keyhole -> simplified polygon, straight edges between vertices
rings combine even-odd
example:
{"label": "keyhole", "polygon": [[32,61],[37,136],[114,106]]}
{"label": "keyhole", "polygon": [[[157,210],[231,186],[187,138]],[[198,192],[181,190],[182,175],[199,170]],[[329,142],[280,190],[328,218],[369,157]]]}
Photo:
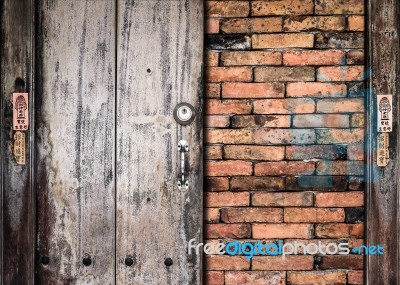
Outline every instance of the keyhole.
{"label": "keyhole", "polygon": [[187,113],[187,109],[185,107],[183,110],[182,108],[182,113],[185,114]]}

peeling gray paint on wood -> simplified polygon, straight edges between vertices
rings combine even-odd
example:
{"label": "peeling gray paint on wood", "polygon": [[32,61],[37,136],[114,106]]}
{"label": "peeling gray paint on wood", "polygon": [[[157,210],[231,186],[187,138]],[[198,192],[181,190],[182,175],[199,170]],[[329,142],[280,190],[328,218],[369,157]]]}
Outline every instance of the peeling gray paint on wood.
{"label": "peeling gray paint on wood", "polygon": [[[203,0],[161,1],[150,0],[148,1],[118,1],[117,47],[118,51],[117,136],[117,213],[116,262],[117,284],[201,284],[201,256],[187,255],[187,242],[194,237],[200,243],[202,236],[202,145],[201,91],[203,40]],[[177,144],[180,139],[185,139],[189,142],[188,167],[189,190],[182,191],[177,188],[180,166]],[[198,114],[196,119],[190,126],[180,126],[173,119],[173,108],[180,102],[188,102],[194,106]],[[130,267],[125,265],[124,260],[126,256],[133,256],[134,264]],[[171,258],[174,264],[169,267],[164,264],[165,258]]]}
{"label": "peeling gray paint on wood", "polygon": [[[38,62],[40,79],[37,102],[37,158],[38,230],[38,258],[49,257],[49,264],[37,263],[37,279],[40,284],[114,284],[115,274],[115,221],[114,152],[115,126],[114,122],[115,96],[115,1],[39,1],[39,32],[38,37],[40,45]],[[92,262],[90,266],[85,266],[82,261],[86,254],[90,255]]]}
{"label": "peeling gray paint on wood", "polygon": [[[365,284],[400,284],[400,254],[399,250],[400,234],[400,203],[399,190],[400,170],[399,166],[400,156],[399,148],[400,137],[399,126],[400,82],[398,78],[400,74],[400,44],[399,40],[400,24],[400,3],[396,0],[390,0],[374,1],[370,0],[368,4],[368,36],[369,40],[368,53],[368,67],[372,74],[369,80],[370,90],[368,98],[368,123],[367,130],[368,136],[366,141],[367,167],[366,236],[367,245],[383,245],[385,254],[381,255],[366,255],[366,275]],[[387,167],[377,168],[376,152],[377,148],[376,131],[376,94],[393,94],[394,120],[393,131],[390,135],[390,161]]]}
{"label": "peeling gray paint on wood", "polygon": [[34,6],[33,1],[27,0],[21,1],[5,0],[0,3],[1,31],[1,39],[0,54],[1,64],[0,68],[1,106],[0,126],[1,130],[0,139],[1,151],[0,160],[1,164],[0,187],[1,198],[0,211],[1,226],[0,233],[0,284],[33,284],[34,274],[34,259],[35,217],[34,213],[35,203],[35,196],[31,181],[32,177],[32,164],[31,153],[33,128],[26,132],[27,141],[26,148],[26,165],[22,166],[16,164],[13,154],[12,106],[12,92],[29,92],[31,104],[33,100],[33,64],[34,60],[33,48]]}

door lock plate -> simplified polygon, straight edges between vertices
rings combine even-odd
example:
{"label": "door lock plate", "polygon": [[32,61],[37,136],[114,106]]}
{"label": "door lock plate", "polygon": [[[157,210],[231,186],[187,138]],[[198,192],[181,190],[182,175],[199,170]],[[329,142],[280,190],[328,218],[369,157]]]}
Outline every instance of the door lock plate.
{"label": "door lock plate", "polygon": [[174,110],[174,118],[176,121],[177,122],[182,125],[187,125],[191,123],[194,120],[195,116],[195,110],[193,106],[191,104],[183,102],[177,105]]}

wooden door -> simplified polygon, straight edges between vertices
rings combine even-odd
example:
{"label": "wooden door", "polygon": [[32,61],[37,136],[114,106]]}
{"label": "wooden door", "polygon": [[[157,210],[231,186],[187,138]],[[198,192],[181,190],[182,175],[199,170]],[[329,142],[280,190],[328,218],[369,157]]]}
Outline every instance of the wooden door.
{"label": "wooden door", "polygon": [[[201,284],[201,256],[187,256],[187,242],[193,238],[200,242],[202,237],[202,100],[203,5],[201,0],[162,1],[158,0],[135,1],[61,0],[9,1],[5,5],[16,8],[15,2],[29,2],[33,25],[29,25],[28,36],[18,40],[30,39],[27,56],[35,54],[31,70],[32,78],[26,78],[26,64],[1,82],[9,84],[14,77],[19,76],[30,83],[24,90],[30,93],[32,122],[26,135],[34,150],[27,153],[29,164],[15,170],[11,148],[2,148],[2,193],[12,193],[17,189],[22,193],[30,192],[26,202],[14,205],[28,217],[21,226],[27,225],[36,236],[32,235],[22,239],[23,245],[33,252],[24,259],[12,257],[19,248],[6,247],[2,251],[2,261],[14,260],[12,266],[1,265],[4,284],[34,284],[32,268],[36,268],[35,284]],[[189,124],[174,120],[175,107],[181,103],[189,103],[187,111],[193,112],[194,120]],[[8,207],[2,207],[2,229],[12,226],[13,221],[7,218]],[[2,142],[12,143],[10,128],[2,134]],[[188,147],[187,152],[177,151],[180,140],[186,140]],[[13,19],[1,20],[11,34]],[[182,163],[187,187],[178,187],[178,181],[182,180]],[[6,244],[14,236],[3,234],[1,244]],[[2,204],[7,206],[14,197],[6,197]],[[13,166],[13,173],[6,172],[8,164]],[[17,236],[22,234],[23,229],[17,227]],[[8,69],[7,60],[2,66],[2,70]],[[16,90],[6,89],[9,96]],[[27,274],[20,272],[31,267]],[[11,52],[9,62],[14,62]],[[6,120],[2,119],[3,130]]]}

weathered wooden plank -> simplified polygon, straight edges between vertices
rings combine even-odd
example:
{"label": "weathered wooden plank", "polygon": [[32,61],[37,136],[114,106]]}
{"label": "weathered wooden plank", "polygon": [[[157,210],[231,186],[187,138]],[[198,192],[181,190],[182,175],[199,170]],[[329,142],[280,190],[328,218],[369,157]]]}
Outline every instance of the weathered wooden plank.
{"label": "weathered wooden plank", "polygon": [[38,38],[40,43],[40,56],[37,60],[40,81],[37,102],[37,150],[38,236],[38,253],[40,260],[38,267],[38,283],[43,284],[115,284],[115,175],[114,171],[115,111],[115,1],[81,0],[40,1]]}
{"label": "weathered wooden plank", "polygon": [[[118,1],[118,36],[117,40],[118,62],[117,123],[117,235],[116,239],[117,265],[117,284],[201,284],[201,256],[187,255],[187,242],[194,237],[200,243],[202,236],[202,120],[201,116],[203,31],[203,0],[162,1],[148,0],[150,1]],[[180,165],[177,142],[185,138],[189,144],[188,158],[186,162],[188,170],[189,189],[184,191],[178,190],[177,183],[179,177]],[[173,118],[174,107],[181,102],[189,102],[195,107],[197,114],[196,120],[187,126],[178,125]],[[131,266],[127,265],[125,261],[126,257],[131,257],[133,262]],[[172,258],[172,266],[164,265],[167,258]]]}
{"label": "weathered wooden plank", "polygon": [[[0,217],[1,221],[0,238],[0,284],[33,284],[34,278],[34,251],[35,229],[35,198],[32,180],[32,152],[33,128],[25,132],[26,140],[26,165],[17,165],[13,155],[12,106],[12,92],[29,92],[31,105],[33,101],[33,82],[34,56],[33,51],[34,40],[33,36],[34,30],[34,1],[28,0],[15,1],[11,0],[5,0],[0,3],[1,33],[0,58],[1,62],[0,73],[1,98],[0,133],[0,146],[1,150],[0,161],[1,169],[0,182],[1,194]],[[31,120],[32,127],[32,108],[30,108]]]}
{"label": "weathered wooden plank", "polygon": [[[384,255],[367,255],[366,260],[366,277],[365,284],[400,284],[400,257],[399,253],[400,235],[400,206],[399,187],[400,165],[399,112],[400,80],[398,80],[400,73],[400,44],[399,40],[400,24],[400,3],[396,0],[388,0],[374,1],[370,0],[368,4],[369,17],[368,22],[369,43],[368,48],[368,69],[372,72],[369,79],[368,110],[368,119],[366,147],[367,157],[367,191],[366,214],[367,218],[366,241],[368,245],[382,245],[384,249]],[[377,110],[376,99],[376,94],[393,94],[393,112],[395,116],[393,131],[390,135],[390,161],[387,167],[377,168],[376,151],[377,147],[376,132],[376,115]]]}

